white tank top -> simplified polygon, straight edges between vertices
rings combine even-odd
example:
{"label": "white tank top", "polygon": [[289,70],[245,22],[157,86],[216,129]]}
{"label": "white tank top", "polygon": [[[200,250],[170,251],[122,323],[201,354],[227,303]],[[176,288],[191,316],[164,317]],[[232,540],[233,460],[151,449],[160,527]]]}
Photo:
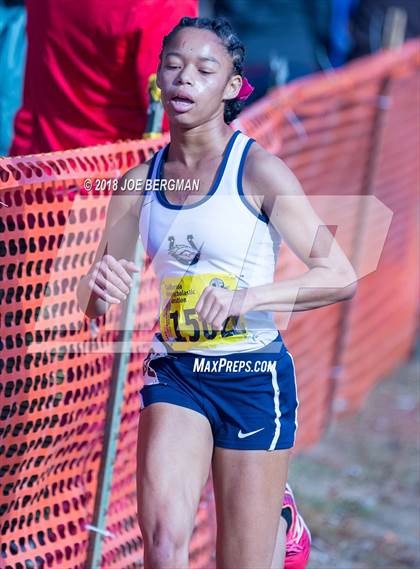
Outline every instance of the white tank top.
{"label": "white tank top", "polygon": [[140,235],[145,249],[150,258],[160,286],[160,333],[156,334],[154,344],[161,351],[186,351],[203,355],[222,355],[259,349],[273,341],[279,335],[271,311],[251,311],[238,318],[229,318],[222,332],[214,330],[199,318],[194,309],[205,286],[222,286],[231,290],[258,286],[273,282],[281,237],[264,214],[257,211],[245,197],[242,186],[242,178],[246,156],[253,140],[236,129],[229,141],[213,183],[208,193],[195,203],[188,201],[181,206],[171,203],[162,187],[158,189],[162,168],[169,149],[169,144],[154,155],[148,173],[149,186],[154,185],[155,189],[146,190],[139,221]]}

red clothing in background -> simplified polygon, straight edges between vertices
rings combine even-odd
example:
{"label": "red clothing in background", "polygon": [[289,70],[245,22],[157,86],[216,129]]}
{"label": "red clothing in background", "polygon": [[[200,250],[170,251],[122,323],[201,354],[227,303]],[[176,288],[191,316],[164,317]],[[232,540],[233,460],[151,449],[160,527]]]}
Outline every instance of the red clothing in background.
{"label": "red clothing in background", "polygon": [[28,45],[23,104],[15,119],[15,135],[10,154],[14,155],[53,151],[141,137],[146,123],[146,114],[149,101],[147,86],[149,75],[156,72],[163,38],[183,16],[198,16],[198,0],[27,0],[28,21],[27,25]]}

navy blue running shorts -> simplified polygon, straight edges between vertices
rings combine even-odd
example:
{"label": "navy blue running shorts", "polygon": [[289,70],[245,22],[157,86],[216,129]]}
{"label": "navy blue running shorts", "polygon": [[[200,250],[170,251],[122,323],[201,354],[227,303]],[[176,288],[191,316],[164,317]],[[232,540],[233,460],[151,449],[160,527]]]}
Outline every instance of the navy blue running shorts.
{"label": "navy blue running shorts", "polygon": [[294,360],[279,334],[275,340],[261,349],[222,356],[204,356],[186,352],[155,353],[152,349],[143,363],[144,385],[140,391],[141,409],[158,402],[165,402],[191,409],[205,416],[210,422],[216,447],[247,450],[273,450],[293,448],[298,424],[297,417],[298,401]]}

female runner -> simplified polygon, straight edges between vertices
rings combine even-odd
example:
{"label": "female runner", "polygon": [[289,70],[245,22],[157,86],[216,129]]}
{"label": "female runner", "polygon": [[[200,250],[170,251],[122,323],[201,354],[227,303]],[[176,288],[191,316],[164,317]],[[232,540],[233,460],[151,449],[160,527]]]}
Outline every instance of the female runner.
{"label": "female runner", "polygon": [[[315,214],[298,181],[282,160],[268,153],[252,139],[228,126],[242,108],[238,96],[243,90],[244,47],[225,19],[184,18],[165,38],[158,73],[162,102],[169,119],[171,142],[146,163],[129,171],[121,180],[147,180],[157,190],[131,194],[117,192],[111,198],[105,231],[89,274],[82,279],[89,298],[85,311],[92,318],[105,313],[113,303],[125,301],[133,280],[130,273],[139,270],[132,262],[139,231],[160,283],[160,330],[145,361],[138,440],[138,515],[144,542],[145,569],[187,569],[189,546],[201,492],[212,467],[217,517],[216,566],[221,569],[254,569],[284,568],[284,535],[279,530],[290,453],[295,441],[298,403],[293,359],[274,323],[273,312],[311,310],[353,297],[357,282],[353,268],[333,237],[317,231],[324,222]],[[278,250],[283,238],[309,269],[298,277],[273,283]],[[184,191],[164,191],[174,179]]]}

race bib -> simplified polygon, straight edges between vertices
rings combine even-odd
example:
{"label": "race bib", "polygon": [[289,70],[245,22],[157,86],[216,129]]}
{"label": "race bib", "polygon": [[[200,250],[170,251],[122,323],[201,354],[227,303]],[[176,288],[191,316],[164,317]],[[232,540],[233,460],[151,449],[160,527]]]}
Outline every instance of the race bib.
{"label": "race bib", "polygon": [[225,321],[222,330],[215,330],[200,318],[195,310],[198,301],[204,289],[208,286],[222,287],[231,290],[235,290],[237,286],[237,279],[234,275],[223,273],[210,273],[212,274],[189,275],[181,277],[168,277],[163,279],[161,285],[161,297],[160,328],[164,340],[170,343],[173,350],[187,350],[193,348],[211,348],[215,349],[221,344],[232,343],[244,340],[247,336],[243,317],[230,316]]}

